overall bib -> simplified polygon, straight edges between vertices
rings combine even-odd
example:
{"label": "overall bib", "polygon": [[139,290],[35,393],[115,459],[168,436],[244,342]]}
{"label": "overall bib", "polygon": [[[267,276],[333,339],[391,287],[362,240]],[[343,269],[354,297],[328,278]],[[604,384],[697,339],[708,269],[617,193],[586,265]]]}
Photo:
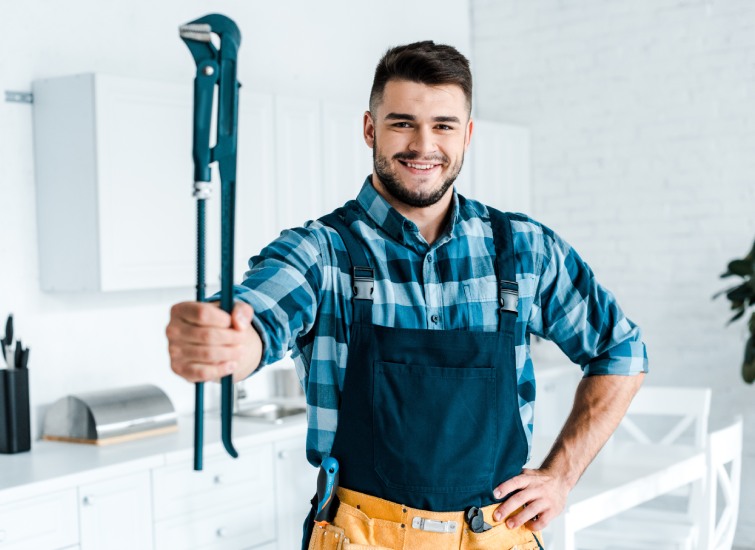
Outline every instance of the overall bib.
{"label": "overall bib", "polygon": [[[489,208],[496,252],[496,269],[499,279],[499,323],[498,332],[409,329],[380,326],[372,324],[373,271],[362,246],[348,227],[356,220],[355,204],[323,217],[321,221],[336,230],[344,242],[351,264],[338,266],[353,276],[353,319],[338,425],[331,453],[340,463],[341,508],[333,525],[348,513],[362,520],[365,533],[345,532],[353,548],[419,548],[419,538],[412,543],[399,531],[381,538],[374,521],[390,522],[401,531],[423,531],[411,513],[432,512],[460,512],[471,506],[487,509],[485,520],[492,523],[492,511],[500,501],[493,496],[493,488],[520,473],[527,458],[528,448],[519,410],[516,372],[514,334],[518,299],[511,228],[507,215]],[[381,502],[398,503],[398,517],[372,519],[362,511],[363,506],[380,509]],[[507,526],[501,525],[478,535],[482,537]],[[445,538],[454,533],[420,533]],[[467,526],[463,524],[455,527],[458,537]],[[448,548],[475,547],[453,543]],[[431,541],[426,547],[444,548]]]}

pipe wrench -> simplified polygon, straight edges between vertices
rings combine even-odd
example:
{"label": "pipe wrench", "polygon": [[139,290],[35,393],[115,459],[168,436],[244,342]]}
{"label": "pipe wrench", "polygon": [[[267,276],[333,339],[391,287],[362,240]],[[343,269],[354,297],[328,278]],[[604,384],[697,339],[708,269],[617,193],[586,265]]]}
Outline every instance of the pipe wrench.
{"label": "pipe wrench", "polygon": [[[238,101],[237,58],[241,35],[237,25],[229,18],[219,14],[210,14],[181,26],[178,33],[189,49],[195,61],[193,145],[194,175],[194,196],[197,200],[197,276],[196,295],[197,301],[204,301],[205,285],[204,277],[205,245],[205,203],[211,193],[211,164],[217,162],[221,184],[221,308],[230,314],[233,307],[233,272],[237,145]],[[221,379],[221,431],[223,444],[227,452],[234,458],[238,456],[231,439],[233,396],[232,375],[227,375]],[[195,395],[194,470],[202,470],[204,389],[202,383],[196,383]],[[210,133],[216,88],[217,92],[217,133],[215,146],[210,148]],[[219,38],[219,48],[213,42],[213,34]]]}

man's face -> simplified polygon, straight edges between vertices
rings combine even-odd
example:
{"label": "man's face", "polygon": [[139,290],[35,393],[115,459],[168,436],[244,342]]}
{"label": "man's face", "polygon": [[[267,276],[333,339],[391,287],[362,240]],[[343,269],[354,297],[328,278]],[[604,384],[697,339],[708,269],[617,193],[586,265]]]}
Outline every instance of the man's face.
{"label": "man's face", "polygon": [[469,117],[465,95],[458,85],[444,85],[432,86],[404,80],[393,80],[386,83],[382,101],[374,113],[366,112],[364,119],[364,136],[368,146],[373,147],[374,173],[387,192],[398,201],[413,207],[426,207],[434,204],[446,195],[462,167],[464,155],[470,141],[473,125]]}

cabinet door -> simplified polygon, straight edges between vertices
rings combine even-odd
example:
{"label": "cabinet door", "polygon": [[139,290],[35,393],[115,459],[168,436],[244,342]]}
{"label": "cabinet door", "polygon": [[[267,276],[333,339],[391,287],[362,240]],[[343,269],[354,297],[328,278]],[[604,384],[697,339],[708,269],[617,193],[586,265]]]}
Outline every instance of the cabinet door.
{"label": "cabinet door", "polygon": [[[96,75],[96,99],[97,185],[101,286],[103,291],[149,288],[193,286],[195,277],[195,201],[193,197],[192,128],[192,86],[160,83],[135,79]],[[208,281],[215,281],[217,269],[208,262]]]}
{"label": "cabinet door", "polygon": [[365,179],[372,171],[372,150],[366,144],[363,137],[363,117],[365,109],[361,106],[328,102],[323,102],[322,107],[323,180],[323,211],[329,212],[356,197]]}
{"label": "cabinet door", "polygon": [[81,550],[116,550],[149,549],[153,548],[152,505],[150,478],[149,472],[142,472],[121,477],[79,487],[79,504],[81,543]]}
{"label": "cabinet door", "polygon": [[276,97],[275,102],[277,201],[278,226],[282,229],[300,226],[308,220],[315,219],[323,214],[322,210],[320,105],[317,100]]}
{"label": "cabinet door", "polygon": [[529,131],[523,127],[487,121],[476,121],[471,144],[467,154],[467,161],[463,171],[467,182],[472,179],[471,192],[459,187],[460,192],[464,195],[504,211],[529,213],[531,208],[530,189],[530,147]]}
{"label": "cabinet door", "polygon": [[274,101],[271,95],[244,92],[242,88],[239,100],[239,136],[238,141],[235,264],[236,279],[238,283],[247,269],[248,260],[278,236],[280,230],[278,226],[275,202],[276,198],[275,185]]}
{"label": "cabinet door", "polygon": [[303,523],[310,510],[310,500],[316,492],[318,470],[310,465],[306,458],[305,449],[305,440],[302,436],[275,443],[276,460],[275,467],[278,550],[290,550],[301,546]]}
{"label": "cabinet door", "polygon": [[79,540],[77,507],[76,502],[77,497],[75,489],[59,492],[13,502],[0,507],[0,547],[4,550],[38,550],[44,548],[60,548],[76,544]]}

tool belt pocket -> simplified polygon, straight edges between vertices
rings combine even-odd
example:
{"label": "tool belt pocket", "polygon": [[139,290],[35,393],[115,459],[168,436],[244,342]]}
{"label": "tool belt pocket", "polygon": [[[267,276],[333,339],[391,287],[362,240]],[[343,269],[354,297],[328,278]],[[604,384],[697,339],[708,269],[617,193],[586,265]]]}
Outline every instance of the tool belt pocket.
{"label": "tool belt pocket", "polygon": [[310,540],[308,550],[341,550],[344,548],[345,534],[343,529],[329,524],[324,526],[318,525],[314,526]]}

